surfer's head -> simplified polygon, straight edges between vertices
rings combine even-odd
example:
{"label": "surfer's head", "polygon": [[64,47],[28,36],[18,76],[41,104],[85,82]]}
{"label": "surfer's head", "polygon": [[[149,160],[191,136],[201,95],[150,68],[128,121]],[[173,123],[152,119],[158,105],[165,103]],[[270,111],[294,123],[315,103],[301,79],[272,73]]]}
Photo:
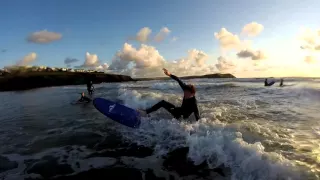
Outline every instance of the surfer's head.
{"label": "surfer's head", "polygon": [[192,94],[195,94],[196,92],[195,86],[192,84],[188,84],[190,91]]}
{"label": "surfer's head", "polygon": [[84,98],[85,94],[84,91],[83,93],[82,91],[81,96],[83,96]]}

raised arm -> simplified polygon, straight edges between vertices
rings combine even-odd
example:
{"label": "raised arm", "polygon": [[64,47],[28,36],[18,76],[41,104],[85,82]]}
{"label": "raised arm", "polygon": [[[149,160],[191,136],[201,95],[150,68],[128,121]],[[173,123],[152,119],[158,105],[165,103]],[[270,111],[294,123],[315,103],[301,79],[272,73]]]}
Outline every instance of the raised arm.
{"label": "raised arm", "polygon": [[188,89],[189,91],[190,87],[188,86],[183,82],[176,76],[172,74],[171,73],[170,77],[178,82],[180,86],[183,90],[187,90]]}
{"label": "raised arm", "polygon": [[182,89],[185,90],[191,90],[191,88],[183,82],[176,76],[170,73],[170,71],[169,73],[167,69],[163,68],[165,74],[171,78],[177,81]]}

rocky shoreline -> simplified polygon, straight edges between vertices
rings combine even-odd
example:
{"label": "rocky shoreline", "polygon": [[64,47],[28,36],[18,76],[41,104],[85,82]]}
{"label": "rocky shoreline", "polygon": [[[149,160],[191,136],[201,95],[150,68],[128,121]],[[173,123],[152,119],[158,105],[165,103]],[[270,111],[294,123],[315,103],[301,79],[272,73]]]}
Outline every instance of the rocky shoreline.
{"label": "rocky shoreline", "polygon": [[[29,72],[27,73],[23,73],[11,75],[12,74],[7,74],[4,76],[0,76],[0,91],[13,91],[26,90],[38,88],[57,86],[74,85],[84,85],[90,79],[95,84],[103,83],[120,82],[138,81],[159,80],[166,80],[171,79],[167,77],[147,78],[133,78],[129,76],[116,74],[94,73],[69,72]],[[181,77],[181,79],[207,78],[236,78],[231,74],[207,74],[209,75],[197,76],[189,76]]]}
{"label": "rocky shoreline", "polygon": [[57,86],[74,85],[80,85],[85,84],[89,80],[93,81],[94,84],[103,83],[116,82],[120,82],[135,81],[130,76],[120,75],[115,74],[95,73],[90,73],[68,72],[32,72],[28,73],[24,73],[13,75],[8,75],[0,77],[0,91],[8,91],[27,90],[37,88]]}

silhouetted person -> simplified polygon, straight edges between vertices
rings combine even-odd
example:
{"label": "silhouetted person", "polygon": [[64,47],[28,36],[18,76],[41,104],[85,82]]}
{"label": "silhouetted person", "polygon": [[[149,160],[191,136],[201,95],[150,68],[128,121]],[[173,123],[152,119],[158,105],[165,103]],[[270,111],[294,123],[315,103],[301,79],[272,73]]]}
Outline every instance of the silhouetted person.
{"label": "silhouetted person", "polygon": [[266,85],[264,86],[271,86],[276,82],[273,81],[269,83],[268,82],[266,77],[264,84]]}
{"label": "silhouetted person", "polygon": [[91,80],[88,80],[87,85],[87,89],[89,95],[90,93],[90,96],[93,92],[93,88],[94,90],[93,84]]}
{"label": "silhouetted person", "polygon": [[280,86],[283,86],[283,79],[281,79],[280,82]]}
{"label": "silhouetted person", "polygon": [[268,86],[268,83],[266,78],[264,84],[265,82],[265,86]]}

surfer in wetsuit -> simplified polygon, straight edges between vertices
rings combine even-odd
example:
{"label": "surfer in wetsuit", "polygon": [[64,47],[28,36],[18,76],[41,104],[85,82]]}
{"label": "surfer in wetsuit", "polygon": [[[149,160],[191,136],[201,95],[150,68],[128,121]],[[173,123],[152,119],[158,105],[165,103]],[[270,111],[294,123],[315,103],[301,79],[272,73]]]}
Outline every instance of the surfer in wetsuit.
{"label": "surfer in wetsuit", "polygon": [[267,77],[264,82],[264,86],[271,86],[276,82],[272,81],[269,83],[268,83]]}
{"label": "surfer in wetsuit", "polygon": [[86,101],[87,102],[91,102],[91,99],[87,97],[86,97],[84,92],[82,92],[81,94],[81,98],[77,101],[81,102]]}
{"label": "surfer in wetsuit", "polygon": [[94,89],[92,81],[88,81],[87,84],[87,90],[90,95],[93,93],[93,87]]}
{"label": "surfer in wetsuit", "polygon": [[278,86],[282,87],[283,85],[283,79],[280,80],[280,85]]}
{"label": "surfer in wetsuit", "polygon": [[183,82],[176,76],[170,73],[167,69],[163,68],[163,70],[165,74],[178,82],[184,93],[183,101],[181,106],[180,107],[176,107],[172,104],[164,100],[161,101],[149,108],[143,111],[147,114],[148,114],[157,110],[162,107],[164,108],[174,116],[174,118],[179,119],[182,115],[184,120],[185,119],[189,117],[193,112],[197,121],[198,120],[200,119],[199,111],[197,105],[197,101],[195,95],[196,91],[194,85],[190,84],[186,84]]}
{"label": "surfer in wetsuit", "polygon": [[268,86],[268,83],[266,78],[264,82],[265,86]]}

